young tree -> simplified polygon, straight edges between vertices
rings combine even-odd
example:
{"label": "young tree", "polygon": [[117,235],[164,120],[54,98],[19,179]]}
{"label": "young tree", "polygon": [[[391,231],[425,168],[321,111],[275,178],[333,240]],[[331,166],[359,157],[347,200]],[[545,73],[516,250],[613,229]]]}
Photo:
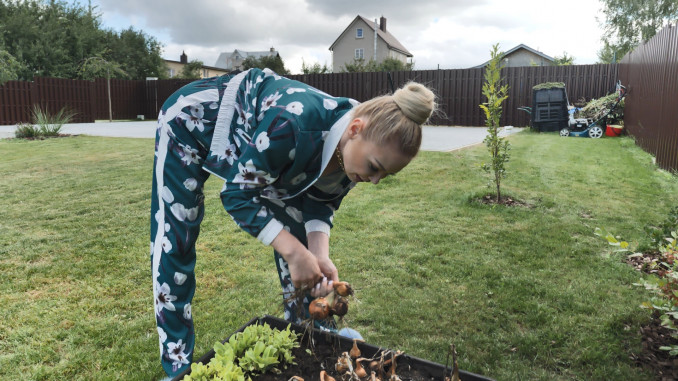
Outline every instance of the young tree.
{"label": "young tree", "polygon": [[79,71],[81,78],[91,80],[104,76],[107,80],[107,92],[109,111],[109,122],[112,122],[112,103],[110,81],[112,75],[126,77],[127,73],[121,69],[120,65],[115,62],[110,62],[99,56],[91,57],[84,60]]}
{"label": "young tree", "polygon": [[491,155],[491,164],[483,164],[483,169],[492,175],[492,180],[496,186],[496,199],[497,203],[501,202],[501,181],[505,176],[505,164],[509,158],[509,152],[510,148],[508,140],[499,136],[500,129],[499,125],[502,112],[502,103],[507,99],[508,85],[501,83],[505,82],[501,75],[502,63],[504,56],[503,52],[498,52],[499,44],[495,44],[491,51],[491,59],[485,68],[485,72],[484,76],[485,82],[482,88],[482,93],[487,101],[478,106],[484,111],[486,118],[486,123],[488,134],[484,141]]}
{"label": "young tree", "polygon": [[602,23],[605,30],[603,37],[604,47],[598,54],[600,62],[609,64],[611,59],[620,60],[624,55],[634,49],[640,42],[648,40],[654,36],[661,27],[678,19],[678,0],[602,0],[605,19]]}

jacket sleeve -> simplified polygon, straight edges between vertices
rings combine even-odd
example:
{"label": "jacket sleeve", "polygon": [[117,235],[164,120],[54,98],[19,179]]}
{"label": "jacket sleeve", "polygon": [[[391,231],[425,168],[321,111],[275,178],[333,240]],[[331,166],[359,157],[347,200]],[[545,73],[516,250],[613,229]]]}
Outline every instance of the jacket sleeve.
{"label": "jacket sleeve", "polygon": [[[278,112],[268,112],[258,125],[252,136],[247,138],[249,142],[241,143],[241,156],[235,159],[233,165],[227,175],[221,194],[222,204],[238,226],[264,243],[268,246],[283,228],[283,224],[277,220],[266,208],[259,204],[259,197],[267,192],[278,192],[271,186],[292,161],[296,138],[293,118],[284,117],[287,113],[282,110]],[[236,129],[236,134],[244,135],[246,131]]]}
{"label": "jacket sleeve", "polygon": [[330,230],[333,226],[334,213],[339,207],[343,198],[348,192],[348,188],[331,200],[326,200],[317,193],[315,188],[311,187],[308,192],[304,195],[302,202],[302,215],[307,234],[314,231],[319,231],[330,235]]}

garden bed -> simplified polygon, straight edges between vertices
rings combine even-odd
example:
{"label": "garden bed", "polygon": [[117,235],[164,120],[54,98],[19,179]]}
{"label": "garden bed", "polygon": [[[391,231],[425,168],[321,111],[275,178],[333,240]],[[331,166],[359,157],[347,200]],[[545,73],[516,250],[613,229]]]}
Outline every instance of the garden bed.
{"label": "garden bed", "polygon": [[[285,369],[281,369],[281,374],[268,373],[254,377],[252,381],[287,380],[294,376],[300,376],[306,381],[317,381],[321,370],[324,370],[338,381],[345,379],[335,370],[334,365],[341,354],[350,351],[353,346],[353,340],[334,334],[306,328],[269,315],[258,318],[254,318],[235,332],[242,332],[247,326],[266,323],[273,328],[281,330],[286,329],[291,323],[291,330],[301,335],[300,346],[293,351],[296,365],[292,365]],[[402,353],[397,359],[397,374],[402,381],[444,380],[450,376],[451,368]],[[374,358],[379,358],[382,352],[389,353],[394,353],[386,349],[365,343],[359,342],[358,347],[362,353],[361,357]],[[461,381],[491,381],[492,379],[483,376],[460,370],[459,374]],[[195,362],[206,364],[215,356],[215,352],[212,350]],[[192,371],[188,369],[173,379],[173,381],[181,380]]]}

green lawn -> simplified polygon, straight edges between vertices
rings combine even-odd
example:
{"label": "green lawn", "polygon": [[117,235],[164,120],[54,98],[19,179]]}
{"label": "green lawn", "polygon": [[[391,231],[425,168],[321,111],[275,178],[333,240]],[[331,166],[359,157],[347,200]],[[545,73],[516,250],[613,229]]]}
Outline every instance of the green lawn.
{"label": "green lawn", "polygon": [[[672,206],[678,205],[678,179],[654,167],[651,158],[627,138],[588,139],[524,132],[511,137],[512,155],[503,191],[530,204],[532,208],[488,206],[470,201],[488,191],[486,175],[479,166],[489,158],[483,145],[450,153],[422,152],[405,170],[375,187],[362,183],[352,191],[336,214],[331,253],[343,279],[355,285],[358,301],[352,301],[346,323],[361,332],[370,344],[403,350],[413,355],[444,364],[449,344],[456,344],[462,369],[504,380],[651,380],[652,376],[634,367],[628,355],[641,349],[638,327],[648,320],[648,313],[637,307],[648,294],[632,284],[641,277],[615,255],[607,257],[610,247],[592,231],[601,226],[630,240],[644,240],[643,226],[663,221]],[[153,380],[161,377],[154,316],[149,251],[149,212],[153,140],[78,136],[40,141],[0,140],[0,322],[0,380]],[[197,333],[196,355],[200,356],[255,315],[282,315],[280,291],[270,249],[239,230],[224,211],[217,195],[222,185],[214,178],[207,183],[206,216],[198,244],[197,289],[193,310]]]}

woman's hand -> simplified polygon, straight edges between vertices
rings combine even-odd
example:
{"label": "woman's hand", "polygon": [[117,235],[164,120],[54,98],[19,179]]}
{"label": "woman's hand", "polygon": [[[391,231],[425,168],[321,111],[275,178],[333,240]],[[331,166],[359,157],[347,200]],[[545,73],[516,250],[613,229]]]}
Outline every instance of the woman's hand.
{"label": "woman's hand", "polygon": [[288,264],[291,279],[295,289],[303,288],[312,289],[323,277],[317,258],[297,239],[291,234],[283,229],[271,243],[274,248],[285,260]]}

